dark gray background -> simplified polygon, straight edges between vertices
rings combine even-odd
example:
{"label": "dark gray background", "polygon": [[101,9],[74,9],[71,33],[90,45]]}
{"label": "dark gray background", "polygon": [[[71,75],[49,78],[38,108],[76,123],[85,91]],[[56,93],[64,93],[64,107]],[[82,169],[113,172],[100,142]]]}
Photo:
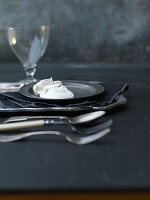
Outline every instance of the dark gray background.
{"label": "dark gray background", "polygon": [[16,58],[9,48],[6,36],[6,30],[7,26],[20,25],[45,24],[50,24],[51,29],[49,45],[45,54],[42,60],[48,62],[98,62],[96,61],[105,62],[146,62],[150,60],[150,0],[28,0],[24,1],[18,0],[0,0],[0,61],[13,61],[17,60]]}

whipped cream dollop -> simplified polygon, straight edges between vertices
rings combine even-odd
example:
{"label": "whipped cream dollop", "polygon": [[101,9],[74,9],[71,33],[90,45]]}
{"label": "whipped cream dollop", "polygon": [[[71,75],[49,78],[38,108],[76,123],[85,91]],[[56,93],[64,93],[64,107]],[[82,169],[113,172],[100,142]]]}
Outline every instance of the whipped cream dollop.
{"label": "whipped cream dollop", "polygon": [[43,98],[52,99],[69,99],[74,97],[74,94],[63,85],[61,81],[53,81],[53,80],[51,77],[50,79],[46,79],[42,80],[34,85],[33,88],[33,90],[36,95],[38,95]]}

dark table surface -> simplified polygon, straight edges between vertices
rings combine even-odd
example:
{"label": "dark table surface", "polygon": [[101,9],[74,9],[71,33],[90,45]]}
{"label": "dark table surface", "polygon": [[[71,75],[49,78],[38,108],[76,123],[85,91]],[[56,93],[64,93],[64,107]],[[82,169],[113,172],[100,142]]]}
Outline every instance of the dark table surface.
{"label": "dark table surface", "polygon": [[[111,133],[100,140],[88,145],[78,146],[66,142],[63,138],[55,136],[42,136],[34,137],[19,142],[5,143],[0,143],[0,191],[75,191],[82,190],[87,191],[99,190],[97,191],[108,190],[115,190],[113,191],[123,190],[150,189],[150,68],[149,64],[102,64],[98,63],[84,64],[48,64],[40,63],[37,69],[37,77],[42,78],[48,78],[52,76],[55,79],[93,80],[106,82],[119,83],[129,83],[131,89],[125,94],[129,102],[125,105],[114,109],[108,112],[104,119],[112,118],[114,122]],[[23,69],[20,64],[4,63],[0,63],[0,81],[15,81],[23,78]],[[5,118],[15,114],[6,114],[0,113],[1,123]],[[57,128],[65,131],[67,127],[63,126]]]}

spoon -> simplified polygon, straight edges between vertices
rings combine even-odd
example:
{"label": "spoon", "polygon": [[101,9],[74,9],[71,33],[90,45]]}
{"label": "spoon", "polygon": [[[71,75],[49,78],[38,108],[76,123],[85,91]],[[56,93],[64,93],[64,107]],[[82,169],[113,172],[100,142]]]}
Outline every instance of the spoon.
{"label": "spoon", "polygon": [[[42,127],[47,125],[47,126],[51,125],[51,120],[47,119],[42,120],[42,119],[40,120],[35,120],[19,122],[15,122],[4,124],[0,124],[0,131],[8,131],[21,130],[25,128],[29,128]],[[71,124],[67,124],[70,125],[71,129],[76,132],[82,134],[92,134],[99,131],[107,128],[111,126],[112,124],[112,120],[109,120],[101,124],[95,126],[89,127],[85,128],[87,127],[80,127],[76,125]]]}
{"label": "spoon", "polygon": [[88,123],[97,119],[104,115],[107,112],[103,111],[95,111],[93,112],[92,112],[80,115],[74,117],[58,116],[23,116],[15,117],[11,117],[4,121],[4,125],[6,123],[12,122],[23,121],[30,119],[42,119],[46,118],[47,119],[52,119],[50,120],[52,124],[63,124],[67,122],[67,123],[74,124],[79,124]]}

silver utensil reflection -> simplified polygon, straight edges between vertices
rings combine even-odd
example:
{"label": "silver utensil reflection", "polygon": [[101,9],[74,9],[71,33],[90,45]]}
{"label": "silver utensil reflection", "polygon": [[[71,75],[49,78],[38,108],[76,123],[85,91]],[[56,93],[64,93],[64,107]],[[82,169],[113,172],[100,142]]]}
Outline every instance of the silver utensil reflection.
{"label": "silver utensil reflection", "polygon": [[19,121],[23,121],[31,119],[51,119],[51,123],[56,124],[62,124],[66,123],[73,124],[77,124],[88,123],[97,119],[103,116],[106,112],[104,111],[95,111],[93,112],[92,112],[76,116],[76,117],[57,116],[23,116],[11,117],[5,120],[3,123],[15,122]]}
{"label": "silver utensil reflection", "polygon": [[16,82],[0,82],[0,92],[2,93],[3,92],[18,91],[19,91],[19,89],[24,85],[22,83]]}
{"label": "silver utensil reflection", "polygon": [[101,131],[91,135],[85,136],[81,136],[69,135],[65,133],[56,131],[39,131],[23,133],[19,134],[11,135],[0,135],[0,142],[10,142],[20,140],[24,138],[29,137],[35,135],[46,135],[44,134],[51,135],[59,135],[65,137],[65,139],[69,142],[80,145],[87,144],[95,141],[99,139],[108,134],[111,130],[112,129],[109,128],[105,129]]}

